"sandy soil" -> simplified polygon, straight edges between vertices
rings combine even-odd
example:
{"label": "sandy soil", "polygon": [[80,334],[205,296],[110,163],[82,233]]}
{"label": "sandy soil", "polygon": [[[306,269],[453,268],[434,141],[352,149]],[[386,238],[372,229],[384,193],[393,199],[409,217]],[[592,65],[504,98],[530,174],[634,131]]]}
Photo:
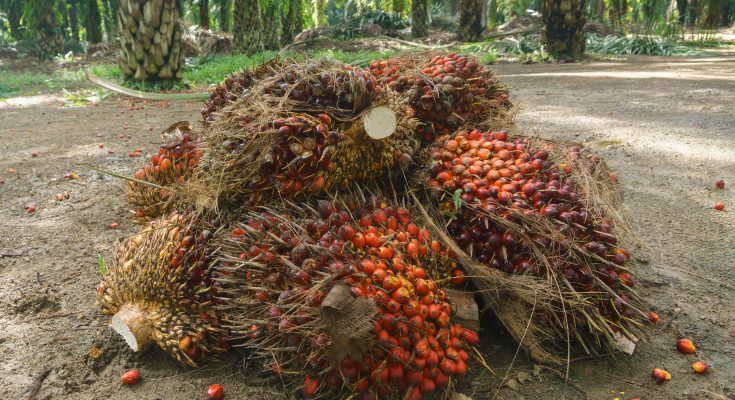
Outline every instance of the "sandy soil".
{"label": "sandy soil", "polygon": [[[637,58],[625,61],[583,63],[574,65],[498,65],[499,74],[514,87],[514,101],[523,105],[517,121],[526,132],[552,138],[580,141],[595,147],[618,172],[626,197],[625,207],[637,231],[649,248],[639,253],[641,282],[663,322],[638,347],[634,355],[576,360],[569,365],[570,386],[560,379],[567,371],[536,368],[521,352],[513,363],[516,347],[493,322],[484,323],[481,347],[496,375],[478,371],[462,385],[461,391],[475,399],[626,399],[637,395],[645,399],[735,399],[735,308],[735,155],[735,56],[711,58]],[[127,156],[138,147],[153,152],[160,131],[176,120],[197,120],[198,103],[143,103],[111,98],[95,106],[64,108],[54,97],[33,97],[0,104],[0,220],[0,398],[13,398],[33,385],[34,378],[47,368],[53,369],[40,387],[36,399],[198,399],[212,382],[224,385],[229,398],[267,399],[285,397],[276,387],[259,386],[253,377],[243,374],[235,355],[197,370],[182,368],[155,347],[138,354],[132,354],[108,327],[94,305],[94,288],[99,278],[98,254],[108,255],[115,240],[137,231],[127,218],[121,182],[78,165],[83,161],[129,175],[143,160]],[[678,336],[692,337],[699,349],[697,356],[713,365],[711,374],[695,377],[688,365],[698,357],[678,354],[673,345]],[[132,366],[142,369],[146,380],[134,388],[120,386],[119,375]],[[673,375],[672,381],[659,386],[648,376],[653,367],[667,368]],[[723,177],[728,185],[724,191],[714,190],[714,181]],[[720,213],[711,206],[723,200],[729,209]],[[23,207],[36,202],[38,211],[29,214]],[[54,201],[56,193],[69,193],[68,200]],[[66,180],[64,174],[78,172],[80,179]],[[108,228],[113,221],[121,224],[118,230]]]}

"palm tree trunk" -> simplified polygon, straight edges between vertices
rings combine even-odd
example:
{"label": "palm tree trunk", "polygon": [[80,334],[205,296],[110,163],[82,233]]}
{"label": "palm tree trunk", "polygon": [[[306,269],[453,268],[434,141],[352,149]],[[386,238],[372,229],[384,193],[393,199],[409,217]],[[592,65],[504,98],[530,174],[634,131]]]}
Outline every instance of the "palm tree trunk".
{"label": "palm tree trunk", "polygon": [[428,35],[428,0],[413,0],[412,3],[411,16],[412,14],[412,26],[411,30],[414,37],[424,37]]}
{"label": "palm tree trunk", "polygon": [[314,14],[315,24],[318,28],[326,25],[326,16],[325,14],[326,0],[313,0],[314,6]]}
{"label": "palm tree trunk", "polygon": [[269,2],[263,11],[262,15],[263,19],[261,22],[263,27],[263,35],[264,33],[263,44],[265,50],[278,50],[281,46],[281,34],[282,20],[281,9],[282,5],[278,2]]}
{"label": "palm tree trunk", "polygon": [[77,42],[80,40],[79,33],[79,25],[77,7],[78,7],[77,0],[69,0],[69,21],[71,32],[71,39]]}
{"label": "palm tree trunk", "polygon": [[37,46],[38,46],[39,57],[43,59],[51,59],[62,51],[64,47],[64,40],[58,25],[54,10],[54,0],[33,0],[31,4],[32,14],[32,18],[34,22],[34,28],[38,36]]}
{"label": "palm tree trunk", "polygon": [[11,34],[15,40],[19,40],[23,38],[24,34],[21,28],[21,19],[24,13],[24,0],[10,0],[8,4],[7,16],[10,30]]}
{"label": "palm tree trunk", "polygon": [[87,39],[91,44],[100,43],[102,40],[102,21],[98,5],[96,0],[85,0],[85,7],[86,11],[85,26],[87,34]]}
{"label": "palm tree trunk", "polygon": [[201,28],[209,29],[210,25],[209,24],[209,0],[199,0],[199,20],[200,24],[199,24]]}
{"label": "palm tree trunk", "polygon": [[133,77],[138,80],[171,79],[181,79],[183,76],[185,56],[181,38],[181,30],[179,22],[179,10],[175,0],[121,0],[117,13],[118,19],[118,37],[120,44],[120,67],[126,77]]}
{"label": "palm tree trunk", "polygon": [[230,9],[231,4],[230,0],[219,0],[219,14],[220,30],[224,32],[230,32]]}
{"label": "palm tree trunk", "polygon": [[459,35],[461,40],[466,41],[478,41],[482,39],[483,24],[482,23],[484,12],[483,13],[484,0],[461,0],[460,9]]}
{"label": "palm tree trunk", "polygon": [[284,44],[291,43],[294,37],[303,30],[303,13],[302,0],[288,0],[288,8],[284,16],[282,25],[282,41]]}
{"label": "palm tree trunk", "polygon": [[61,29],[62,35],[64,39],[68,39],[69,21],[67,6],[66,2],[56,2],[57,11],[61,17],[62,21]]}
{"label": "palm tree trunk", "polygon": [[108,42],[109,41],[116,37],[117,31],[117,26],[116,11],[119,6],[119,0],[102,0],[104,9],[104,16],[103,23]]}
{"label": "palm tree trunk", "polygon": [[392,5],[392,7],[393,11],[400,14],[404,12],[405,1],[403,0],[393,0]]}
{"label": "palm tree trunk", "polygon": [[263,50],[262,31],[261,21],[258,0],[235,0],[234,7],[234,30],[233,37],[236,50],[243,54],[250,55]]}
{"label": "palm tree trunk", "polygon": [[585,45],[583,29],[586,22],[586,18],[584,14],[585,4],[585,0],[543,0],[541,9],[545,26],[545,29],[542,35],[542,41],[546,46],[547,51],[556,58],[562,60],[578,60],[583,54]]}

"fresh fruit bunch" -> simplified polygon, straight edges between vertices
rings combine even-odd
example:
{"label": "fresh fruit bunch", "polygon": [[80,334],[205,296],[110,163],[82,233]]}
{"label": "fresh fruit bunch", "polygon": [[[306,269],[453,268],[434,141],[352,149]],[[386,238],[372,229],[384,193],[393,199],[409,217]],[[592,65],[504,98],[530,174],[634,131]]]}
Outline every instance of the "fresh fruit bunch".
{"label": "fresh fruit bunch", "polygon": [[[461,249],[471,257],[492,268],[511,274],[521,274],[547,278],[553,276],[570,285],[562,285],[564,292],[571,288],[584,295],[584,313],[597,315],[608,324],[603,329],[609,332],[625,327],[637,315],[644,315],[636,309],[632,288],[635,282],[625,265],[630,256],[619,244],[610,222],[596,210],[589,209],[579,195],[581,188],[572,178],[572,165],[552,161],[548,150],[533,148],[526,139],[509,139],[506,132],[483,132],[474,130],[440,138],[431,150],[428,185],[430,196],[437,201],[439,210],[448,220],[447,231]],[[569,150],[570,158],[593,167],[600,162],[597,156],[584,160],[577,146]],[[601,328],[586,325],[588,318],[582,317],[572,321],[589,330]],[[551,316],[537,315],[543,319]]]}
{"label": "fresh fruit bunch", "polygon": [[208,243],[218,222],[206,223],[204,227],[199,227],[200,220],[191,215],[175,213],[153,221],[139,233],[118,244],[114,250],[112,260],[106,265],[101,259],[100,264],[104,277],[97,287],[97,301],[104,314],[112,315],[111,327],[123,336],[133,350],[138,351],[153,341],[180,362],[193,366],[210,355],[223,351],[228,346],[226,330],[222,326],[223,320],[214,307],[219,301],[217,288],[212,276],[211,259]]}
{"label": "fresh fruit bunch", "polygon": [[248,102],[241,102],[228,109],[228,117],[219,119],[210,125],[208,134],[204,136],[208,150],[202,161],[201,173],[196,177],[211,189],[206,192],[217,192],[218,201],[225,201],[230,204],[257,204],[261,199],[276,196],[291,198],[317,193],[335,188],[344,188],[356,181],[370,182],[412,165],[421,141],[414,135],[417,123],[404,98],[391,91],[384,91],[369,103],[369,108],[347,118],[334,107],[325,107],[330,113],[318,112],[322,107],[312,108],[303,112],[286,109],[268,109],[267,96],[252,100],[259,107],[251,107]]}
{"label": "fresh fruit bunch", "polygon": [[176,202],[175,190],[192,176],[203,153],[199,146],[200,142],[198,138],[192,137],[190,125],[186,122],[178,122],[167,129],[164,133],[167,143],[160,147],[158,151],[144,167],[134,173],[134,178],[139,181],[148,182],[156,186],[134,181],[128,181],[127,194],[127,200],[132,209],[136,221],[141,224],[169,213],[175,208]]}
{"label": "fresh fruit bunch", "polygon": [[254,83],[273,74],[287,65],[285,61],[276,60],[272,60],[264,63],[252,70],[245,69],[232,74],[210,91],[209,99],[205,103],[201,111],[202,116],[205,123],[212,121],[216,116],[214,114],[220,110],[228,104],[246,96],[249,92]]}
{"label": "fresh fruit bunch", "polygon": [[456,54],[434,55],[431,59],[406,57],[373,61],[370,65],[371,74],[378,78],[379,85],[398,92],[407,96],[416,113],[416,117],[428,125],[422,128],[424,140],[431,141],[436,133],[450,133],[464,123],[483,123],[489,119],[502,119],[511,105],[508,98],[508,90],[495,77],[492,71],[478,63],[473,57]]}
{"label": "fresh fruit bunch", "polygon": [[[295,222],[268,212],[252,215],[249,221],[237,228],[220,243],[223,273],[232,281],[238,276],[247,283],[237,287],[246,292],[239,307],[243,312],[236,320],[244,325],[238,332],[247,339],[243,346],[262,356],[265,369],[285,378],[299,376],[298,384],[306,397],[332,397],[341,392],[357,393],[365,399],[384,398],[391,395],[416,399],[445,387],[453,380],[466,373],[469,347],[478,344],[477,334],[451,322],[452,306],[444,291],[429,277],[428,266],[448,261],[448,252],[430,237],[429,232],[415,225],[408,210],[401,207],[392,207],[385,202],[370,200],[361,204],[352,200],[341,204],[321,200],[314,215]],[[335,303],[348,304],[345,308],[354,311],[333,320],[326,317]],[[454,273],[454,283],[463,280],[461,273]],[[345,297],[335,302],[336,293],[342,293]],[[456,264],[448,263],[447,268],[456,270]]]}
{"label": "fresh fruit bunch", "polygon": [[210,96],[201,111],[205,122],[210,122],[216,118],[215,114],[228,104],[254,93],[260,96],[267,96],[279,99],[287,99],[316,105],[322,108],[330,107],[359,112],[369,104],[373,96],[377,94],[377,80],[367,72],[351,65],[323,59],[318,61],[299,62],[284,60],[273,60],[263,64],[254,70],[244,70],[227,78],[210,92]]}

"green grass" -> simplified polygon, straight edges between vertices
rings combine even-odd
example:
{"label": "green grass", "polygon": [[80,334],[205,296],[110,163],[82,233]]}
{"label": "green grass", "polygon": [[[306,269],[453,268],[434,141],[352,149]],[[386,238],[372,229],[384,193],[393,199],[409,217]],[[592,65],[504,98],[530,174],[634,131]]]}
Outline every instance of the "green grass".
{"label": "green grass", "polygon": [[37,71],[14,71],[10,69],[0,69],[0,98],[5,98],[24,95],[32,95],[42,93],[57,92],[62,89],[77,88],[85,84],[85,78],[82,71],[64,68],[53,71],[51,74],[45,72]]}

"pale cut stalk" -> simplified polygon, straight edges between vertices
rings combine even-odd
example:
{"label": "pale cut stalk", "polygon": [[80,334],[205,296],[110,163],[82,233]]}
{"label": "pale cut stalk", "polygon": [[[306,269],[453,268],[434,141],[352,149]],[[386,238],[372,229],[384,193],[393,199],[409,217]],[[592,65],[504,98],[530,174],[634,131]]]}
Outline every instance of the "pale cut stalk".
{"label": "pale cut stalk", "polygon": [[112,329],[123,337],[132,350],[135,352],[139,351],[153,341],[152,334],[153,328],[148,318],[148,313],[141,310],[138,306],[129,304],[124,304],[112,318],[111,323]]}
{"label": "pale cut stalk", "polygon": [[364,118],[363,123],[364,129],[368,136],[373,139],[378,140],[384,139],[394,134],[397,127],[397,117],[395,113],[391,108],[384,106],[378,106],[370,110]]}

